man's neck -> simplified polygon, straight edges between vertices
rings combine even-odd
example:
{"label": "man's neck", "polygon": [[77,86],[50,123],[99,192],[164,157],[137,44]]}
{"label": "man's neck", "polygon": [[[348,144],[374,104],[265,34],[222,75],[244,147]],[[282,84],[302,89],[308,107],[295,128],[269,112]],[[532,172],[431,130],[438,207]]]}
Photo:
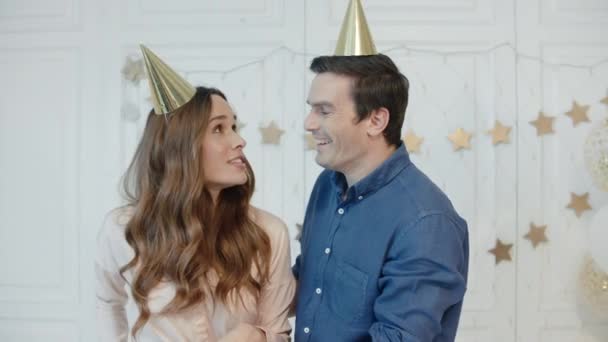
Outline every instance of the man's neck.
{"label": "man's neck", "polygon": [[352,168],[343,172],[347,183],[347,187],[349,188],[371,173],[376,169],[396,151],[396,147],[392,145],[384,145],[378,148],[370,150],[364,157],[360,159],[358,163]]}

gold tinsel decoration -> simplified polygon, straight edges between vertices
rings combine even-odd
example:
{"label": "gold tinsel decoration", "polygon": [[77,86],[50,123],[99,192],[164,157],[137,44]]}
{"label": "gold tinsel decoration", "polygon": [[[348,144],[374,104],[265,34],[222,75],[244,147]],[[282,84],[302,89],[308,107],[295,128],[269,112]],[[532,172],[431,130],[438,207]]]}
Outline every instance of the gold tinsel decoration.
{"label": "gold tinsel decoration", "polygon": [[606,318],[608,315],[608,273],[603,271],[590,256],[586,256],[583,262],[583,266],[579,275],[579,283],[583,299],[589,308],[595,313]]}

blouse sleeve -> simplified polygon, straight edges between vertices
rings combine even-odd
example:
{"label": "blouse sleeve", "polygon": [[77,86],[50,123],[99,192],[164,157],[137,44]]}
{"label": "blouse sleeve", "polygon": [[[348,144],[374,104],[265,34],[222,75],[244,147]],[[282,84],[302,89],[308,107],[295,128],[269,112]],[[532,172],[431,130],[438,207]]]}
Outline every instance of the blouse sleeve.
{"label": "blouse sleeve", "polygon": [[219,339],[219,342],[236,342],[245,341],[288,342],[291,329],[288,319],[289,308],[295,294],[295,280],[291,271],[290,250],[287,228],[283,222],[277,219],[270,224],[277,224],[271,229],[267,229],[271,242],[271,256],[269,281],[263,289],[258,304],[258,314],[256,324],[251,324],[242,322],[225,336]]}
{"label": "blouse sleeve", "polygon": [[99,341],[126,342],[128,337],[128,326],[125,307],[128,297],[125,287],[126,283],[120,274],[119,270],[122,265],[118,262],[123,258],[117,253],[122,245],[126,243],[122,234],[122,230],[116,225],[114,215],[108,215],[100,232],[97,239],[97,247],[95,264],[96,286],[96,296],[97,332]]}
{"label": "blouse sleeve", "polygon": [[289,235],[285,224],[280,220],[280,224],[272,251],[270,275],[269,283],[263,288],[260,300],[257,327],[265,333],[267,342],[281,342],[288,341],[291,328],[288,320],[289,310],[295,294],[296,283],[291,268],[291,259]]}

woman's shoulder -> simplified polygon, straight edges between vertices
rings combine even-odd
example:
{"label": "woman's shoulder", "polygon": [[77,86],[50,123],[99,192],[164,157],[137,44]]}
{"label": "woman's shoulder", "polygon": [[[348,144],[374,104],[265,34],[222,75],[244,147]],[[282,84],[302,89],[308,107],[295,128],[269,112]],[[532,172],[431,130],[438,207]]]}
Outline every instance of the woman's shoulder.
{"label": "woman's shoulder", "polygon": [[271,213],[265,210],[252,206],[250,206],[250,212],[252,220],[259,226],[265,230],[270,236],[272,240],[279,239],[287,233],[287,227],[284,221],[278,217]]}
{"label": "woman's shoulder", "polygon": [[112,210],[105,216],[101,230],[99,233],[99,237],[105,237],[107,238],[118,234],[124,237],[124,231],[127,224],[131,218],[133,214],[134,209],[129,206],[124,206]]}
{"label": "woman's shoulder", "polygon": [[110,268],[111,264],[128,262],[132,256],[132,251],[125,238],[125,228],[133,214],[133,208],[128,206],[115,209],[109,212],[105,218],[102,226],[97,236],[97,262],[103,266]]}

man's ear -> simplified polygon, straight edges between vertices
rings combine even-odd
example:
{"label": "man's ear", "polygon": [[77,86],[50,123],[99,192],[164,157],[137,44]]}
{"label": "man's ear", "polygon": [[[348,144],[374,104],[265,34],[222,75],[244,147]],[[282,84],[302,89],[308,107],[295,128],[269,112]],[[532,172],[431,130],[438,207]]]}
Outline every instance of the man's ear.
{"label": "man's ear", "polygon": [[372,111],[368,119],[368,125],[367,134],[371,136],[371,137],[380,136],[387,126],[389,122],[390,116],[388,109],[384,107],[381,107]]}

